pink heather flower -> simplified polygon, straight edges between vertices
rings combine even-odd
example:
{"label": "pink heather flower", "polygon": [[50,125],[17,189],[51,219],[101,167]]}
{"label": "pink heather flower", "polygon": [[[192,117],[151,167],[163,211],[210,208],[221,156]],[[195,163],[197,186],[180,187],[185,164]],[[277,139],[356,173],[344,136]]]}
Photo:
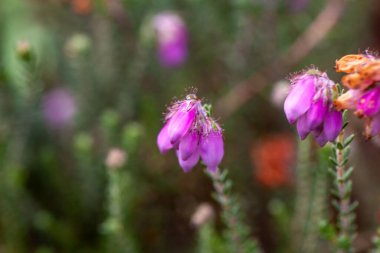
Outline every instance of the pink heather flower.
{"label": "pink heather flower", "polygon": [[163,12],[154,16],[153,24],[156,31],[157,36],[157,40],[158,56],[161,64],[166,67],[176,67],[182,65],[186,60],[188,52],[188,34],[186,26],[184,22],[180,16],[173,12]]}
{"label": "pink heather flower", "polygon": [[284,111],[289,122],[296,125],[298,133],[301,139],[305,139],[311,131],[320,146],[324,146],[329,141],[334,141],[341,130],[343,124],[342,113],[338,111],[334,108],[332,103],[335,91],[335,84],[328,77],[326,73],[323,73],[315,69],[311,69],[308,71],[300,74],[292,78],[290,91],[284,103]]}
{"label": "pink heather flower", "polygon": [[357,103],[356,112],[357,116],[373,116],[379,112],[380,108],[380,87],[376,87],[364,93],[359,99]]}
{"label": "pink heather flower", "polygon": [[76,104],[73,96],[70,91],[63,88],[55,88],[44,95],[43,99],[42,104],[43,115],[46,122],[50,127],[58,129],[63,128],[71,124],[74,116],[76,112]]}
{"label": "pink heather flower", "polygon": [[221,127],[207,113],[201,102],[195,95],[192,94],[187,96],[185,100],[177,101],[170,107],[166,116],[166,122],[157,137],[157,144],[161,153],[165,153],[170,149],[175,148],[177,157],[180,165],[185,172],[189,172],[198,162],[201,158],[209,172],[215,172],[221,162],[224,155],[224,147]]}
{"label": "pink heather flower", "polygon": [[365,120],[365,136],[369,139],[374,136],[378,135],[380,132],[380,86],[376,86],[375,84],[365,91],[361,90],[349,90],[337,98],[335,102],[336,107],[340,109],[350,109],[355,110],[355,115]]}
{"label": "pink heather flower", "polygon": [[375,115],[372,117],[368,118],[366,123],[365,134],[368,137],[366,138],[370,138],[379,134],[380,132],[380,111],[379,113]]}
{"label": "pink heather flower", "polygon": [[207,135],[202,136],[200,141],[199,148],[200,156],[210,172],[216,172],[219,165],[224,155],[224,151],[223,138],[220,129],[217,129],[213,130]]}

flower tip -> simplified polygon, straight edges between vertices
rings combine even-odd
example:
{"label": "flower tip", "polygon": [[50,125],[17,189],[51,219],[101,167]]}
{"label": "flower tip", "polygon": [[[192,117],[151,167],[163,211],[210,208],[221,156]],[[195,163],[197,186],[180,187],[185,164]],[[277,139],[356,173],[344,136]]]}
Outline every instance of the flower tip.
{"label": "flower tip", "polygon": [[168,122],[162,129],[157,137],[157,145],[159,150],[161,154],[165,154],[166,153],[171,149],[173,148],[173,145],[170,140],[168,133]]}
{"label": "flower tip", "polygon": [[185,173],[187,173],[191,171],[194,166],[198,163],[200,157],[199,152],[194,152],[189,158],[185,160],[181,159],[181,155],[178,149],[177,148],[176,153],[178,160],[180,166]]}
{"label": "flower tip", "polygon": [[215,167],[207,167],[207,171],[212,174],[214,174],[218,171],[218,167],[217,166]]}
{"label": "flower tip", "polygon": [[324,124],[323,130],[326,137],[327,141],[333,141],[336,139],[340,132],[342,128],[343,124],[343,117],[341,112],[336,111],[332,111],[332,112],[327,113]]}
{"label": "flower tip", "polygon": [[308,126],[307,117],[305,116],[301,116],[298,120],[296,125],[298,134],[301,140],[303,140],[307,137],[310,132],[310,128]]}
{"label": "flower tip", "polygon": [[200,142],[199,148],[199,152],[203,162],[208,168],[213,169],[217,168],[218,166],[221,162],[224,155],[224,147],[222,134],[219,132],[211,132],[206,136],[202,136]]}

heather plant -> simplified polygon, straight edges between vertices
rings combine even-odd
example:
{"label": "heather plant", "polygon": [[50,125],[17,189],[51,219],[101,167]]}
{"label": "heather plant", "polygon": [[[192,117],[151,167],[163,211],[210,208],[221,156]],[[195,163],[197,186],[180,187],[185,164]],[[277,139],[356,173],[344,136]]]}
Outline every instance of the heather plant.
{"label": "heather plant", "polygon": [[[349,123],[347,119],[348,109],[354,109],[357,116],[368,118],[365,134],[368,138],[377,134],[376,116],[380,109],[380,103],[377,88],[377,59],[373,56],[367,54],[363,55],[346,56],[336,62],[336,71],[343,71],[350,74],[342,78],[343,86],[329,79],[326,73],[321,72],[314,67],[291,77],[291,86],[288,94],[284,102],[284,111],[289,122],[296,125],[298,134],[301,140],[305,140],[308,135],[312,133],[316,143],[322,148],[330,141],[332,154],[328,158],[332,167],[328,167],[327,156],[318,155],[318,147],[314,145],[314,141],[310,140],[305,146],[300,144],[299,162],[297,171],[299,184],[293,227],[293,237],[287,239],[293,241],[292,250],[299,252],[313,252],[317,250],[318,226],[322,235],[330,242],[330,248],[335,252],[354,252],[354,240],[357,233],[355,221],[355,210],[358,205],[358,201],[353,201],[351,196],[353,167],[348,167],[350,150],[354,135],[345,136],[345,130]],[[174,147],[181,167],[188,173],[197,163],[200,156],[207,169],[214,186],[216,200],[221,205],[223,222],[226,228],[226,251],[231,252],[256,252],[260,251],[255,240],[251,238],[249,230],[244,224],[239,202],[235,196],[231,195],[231,187],[232,183],[227,177],[227,170],[221,172],[218,166],[223,158],[224,152],[221,128],[210,116],[211,106],[202,104],[193,93],[182,100],[175,102],[170,108],[165,117],[165,125],[158,135],[157,142],[160,152],[164,153]],[[331,192],[333,196],[332,204],[337,213],[336,224],[327,222],[323,203],[326,199],[326,189],[325,177],[327,170],[334,178]],[[306,171],[314,168],[313,174]],[[196,153],[196,159],[191,158]],[[350,91],[343,91],[346,87]]]}
{"label": "heather plant", "polygon": [[[334,252],[379,252],[378,216],[380,189],[377,184],[380,175],[376,169],[379,159],[378,135],[380,131],[379,58],[375,50],[342,56],[366,45],[376,46],[378,42],[378,18],[380,11],[377,1],[309,0],[262,1],[164,0],[151,1],[129,0],[1,0],[0,8],[0,252],[20,253],[81,252],[169,253]],[[310,64],[314,65],[296,73],[290,73]]]}

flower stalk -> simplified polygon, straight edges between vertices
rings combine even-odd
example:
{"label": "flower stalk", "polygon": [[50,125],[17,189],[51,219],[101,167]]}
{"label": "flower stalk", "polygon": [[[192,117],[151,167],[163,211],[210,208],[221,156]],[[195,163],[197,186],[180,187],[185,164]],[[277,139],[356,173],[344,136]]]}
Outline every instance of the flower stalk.
{"label": "flower stalk", "polygon": [[220,170],[216,170],[216,172],[212,173],[207,173],[211,179],[215,190],[214,197],[219,204],[221,205],[222,209],[222,218],[226,228],[225,238],[227,242],[228,252],[239,253],[252,253],[261,252],[258,247],[256,242],[252,237],[251,239],[249,228],[243,223],[242,219],[241,208],[239,203],[235,196],[231,195],[232,182],[227,178],[228,174],[227,170],[220,172]]}
{"label": "flower stalk", "polygon": [[337,224],[338,232],[336,240],[336,251],[340,253],[345,253],[354,252],[353,245],[353,240],[355,236],[355,230],[356,228],[354,224],[355,219],[355,215],[354,211],[358,204],[358,202],[351,202],[352,182],[350,178],[353,171],[353,167],[346,168],[350,151],[350,145],[354,137],[354,134],[344,139],[344,130],[342,130],[338,136],[334,146],[333,147],[333,157],[330,157],[330,160],[336,169],[331,171],[335,178],[335,187],[332,192],[336,199],[332,203],[338,213],[338,217]]}
{"label": "flower stalk", "polygon": [[327,197],[326,186],[326,174],[323,169],[324,167],[324,159],[323,150],[318,150],[317,144],[309,137],[305,142],[299,141],[298,149],[298,165],[296,169],[297,183],[296,187],[295,208],[292,223],[292,235],[291,239],[292,252],[315,252],[320,249],[318,243],[318,237],[317,224],[324,216],[325,202]]}
{"label": "flower stalk", "polygon": [[124,201],[123,197],[125,185],[129,183],[129,179],[124,175],[122,171],[118,170],[108,169],[109,188],[108,189],[108,216],[105,222],[103,223],[101,228],[103,233],[108,236],[107,245],[108,249],[114,252],[128,252],[136,252],[136,245],[134,245],[133,239],[131,234],[129,230],[125,226],[125,221],[124,217],[125,215],[125,211],[122,204]]}
{"label": "flower stalk", "polygon": [[372,249],[371,253],[380,253],[380,228],[378,228],[375,235],[373,236],[372,241],[373,245],[373,249]]}

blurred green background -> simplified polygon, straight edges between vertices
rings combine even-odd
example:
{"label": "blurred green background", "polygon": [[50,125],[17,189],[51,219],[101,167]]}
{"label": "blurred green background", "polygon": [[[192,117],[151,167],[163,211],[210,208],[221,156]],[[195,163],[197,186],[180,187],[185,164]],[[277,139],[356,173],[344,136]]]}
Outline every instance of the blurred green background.
{"label": "blurred green background", "polygon": [[[209,202],[217,214],[220,209],[211,197],[212,185],[199,165],[186,175],[181,171],[173,152],[161,156],[156,146],[156,136],[162,126],[163,114],[172,100],[182,98],[195,87],[198,97],[215,106],[214,115],[225,130],[225,157],[221,167],[229,169],[234,191],[240,198],[247,223],[266,252],[290,252],[281,237],[290,232],[275,223],[274,214],[287,224],[293,205],[295,188],[294,165],[296,150],[296,137],[283,114],[282,101],[286,92],[288,74],[314,64],[338,82],[340,77],[334,73],[333,67],[337,58],[369,48],[375,50],[380,48],[380,3],[375,0],[322,1],[300,0],[8,0],[0,0],[0,252],[166,252],[196,252],[198,226],[190,224],[192,215],[201,203]],[[370,242],[370,236],[379,221],[380,194],[378,164],[379,141],[366,142],[359,136],[354,147],[354,197],[360,200],[358,247],[366,251]],[[184,34],[178,50],[184,50],[180,63],[166,64],[158,52],[163,45],[161,28],[155,23],[156,16],[170,12],[181,20],[179,28]],[[300,35],[309,27],[330,2],[344,2],[345,7],[342,13],[333,13],[311,33],[311,38],[316,38],[330,21],[334,24],[302,58],[282,59]],[[229,95],[247,79],[244,103],[236,105]],[[223,228],[219,216],[215,215],[215,230],[218,234]],[[351,131],[361,132],[361,124],[354,120]],[[255,73],[264,69],[263,78],[255,78]],[[293,52],[301,52],[303,48],[295,48]]]}

